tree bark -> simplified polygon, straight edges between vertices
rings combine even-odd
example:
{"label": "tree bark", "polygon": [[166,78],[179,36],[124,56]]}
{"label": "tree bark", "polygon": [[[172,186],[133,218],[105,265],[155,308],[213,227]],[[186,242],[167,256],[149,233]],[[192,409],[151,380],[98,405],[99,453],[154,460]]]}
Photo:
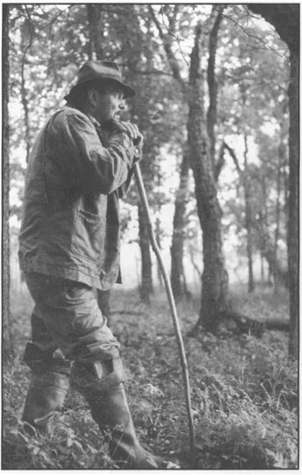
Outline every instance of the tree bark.
{"label": "tree bark", "polygon": [[[155,223],[155,232],[156,240],[159,250],[162,250],[161,241],[161,235],[162,233],[160,224],[160,220],[157,216]],[[163,286],[163,282],[162,275],[159,263],[157,261],[157,277],[159,284],[160,288],[161,287]]]}
{"label": "tree bark", "polygon": [[271,240],[268,233],[267,226],[267,219],[265,213],[260,215],[258,219],[253,221],[253,226],[258,235],[259,245],[261,255],[266,261],[268,265],[269,270],[268,275],[268,282],[271,283],[271,275],[278,281],[278,285],[288,288],[289,287],[288,280],[288,274],[287,270],[283,269],[279,262],[279,260],[275,258],[275,253],[274,244]]}
{"label": "tree bark", "polygon": [[204,266],[202,278],[201,309],[197,326],[202,325],[206,331],[215,331],[220,315],[229,309],[229,296],[228,277],[225,267],[222,245],[221,212],[217,196],[212,160],[208,149],[203,102],[203,95],[201,85],[202,77],[200,63],[200,42],[201,28],[199,24],[196,29],[195,41],[191,56],[190,73],[189,112],[187,128],[190,153],[190,161],[194,177],[198,214],[203,234],[203,256]]}
{"label": "tree bark", "polygon": [[[276,210],[276,224],[274,236],[274,254],[275,268],[276,270],[278,259],[278,244],[280,233],[280,204],[281,184],[281,180],[282,164],[284,160],[284,154],[283,150],[284,148],[281,142],[278,148],[278,155],[277,178],[276,182],[277,187]],[[274,292],[277,293],[279,287],[279,283],[276,275],[274,275]]]}
{"label": "tree bark", "polygon": [[217,118],[217,99],[218,87],[216,79],[215,71],[216,55],[218,39],[218,34],[220,26],[223,16],[222,17],[224,7],[222,4],[220,7],[209,36],[209,56],[207,72],[207,81],[209,92],[209,105],[207,113],[207,131],[209,139],[209,151],[214,168],[215,164],[215,150],[216,138],[215,129]]}
{"label": "tree bark", "polygon": [[2,202],[2,213],[3,218],[2,225],[3,246],[2,251],[2,293],[3,303],[2,307],[3,317],[3,336],[2,340],[3,348],[3,361],[7,363],[13,355],[13,347],[11,331],[10,314],[10,248],[9,215],[10,217],[9,204],[10,174],[9,149],[9,114],[8,110],[9,96],[9,73],[10,69],[9,60],[9,5],[3,4],[3,58],[3,83],[2,87],[3,99],[3,145],[2,152],[3,156],[2,171],[3,175]]}
{"label": "tree bark", "polygon": [[250,179],[248,171],[248,152],[247,137],[245,132],[244,137],[245,148],[244,153],[244,171],[242,175],[243,181],[245,201],[245,223],[247,234],[247,247],[248,269],[248,288],[249,294],[253,292],[255,288],[254,280],[253,267],[253,253],[252,230],[252,218],[251,195],[251,188]]}
{"label": "tree bark", "polygon": [[[267,189],[266,178],[265,174],[261,174],[261,186],[262,194],[263,210],[260,211],[258,220],[256,220],[256,224],[260,223],[260,230],[268,230],[267,229],[268,216],[267,199]],[[264,280],[264,267],[265,255],[264,255],[266,240],[264,236],[262,231],[259,235],[259,245],[261,257],[262,267],[262,272],[261,274],[263,282]],[[267,277],[267,281],[268,285],[270,282],[270,272],[268,267]],[[256,230],[258,230],[258,226],[256,226]]]}
{"label": "tree bark", "polygon": [[300,4],[248,4],[248,8],[253,12],[261,15],[270,23],[275,27],[282,40],[286,43],[290,51],[290,84],[288,92],[289,102],[289,115],[290,119],[289,134],[289,190],[288,205],[289,211],[288,234],[288,256],[289,278],[290,306],[290,325],[289,348],[289,356],[295,359],[298,359],[299,347],[299,261],[298,257],[299,249],[299,188],[298,184],[299,180],[299,61],[300,35]]}
{"label": "tree bark", "polygon": [[171,283],[173,294],[176,299],[180,299],[186,292],[184,276],[183,259],[185,218],[185,214],[188,194],[188,184],[190,164],[188,154],[184,152],[182,164],[181,164],[179,188],[176,193],[175,208],[173,223],[173,232],[171,250]]}
{"label": "tree bark", "polygon": [[150,248],[150,244],[148,230],[146,219],[142,205],[139,202],[138,206],[139,222],[139,242],[141,253],[141,274],[142,278],[140,290],[140,295],[142,300],[147,303],[150,303],[150,297],[153,292],[152,265],[151,255]]}
{"label": "tree bark", "polygon": [[90,43],[89,56],[92,60],[95,53],[97,59],[104,59],[104,50],[103,45],[104,41],[103,30],[103,23],[101,14],[102,14],[102,4],[87,4],[87,13],[89,25],[89,33]]}
{"label": "tree bark", "polygon": [[219,327],[221,331],[225,330],[230,331],[233,333],[242,334],[249,334],[259,338],[262,337],[265,330],[269,330],[287,332],[289,331],[289,322],[285,320],[275,319],[266,320],[262,321],[256,320],[240,313],[232,311],[233,312],[225,312],[222,319],[221,323],[222,327]]}
{"label": "tree bark", "polygon": [[26,162],[28,162],[31,148],[30,126],[29,115],[29,109],[28,104],[26,87],[25,72],[25,68],[26,54],[29,47],[29,44],[28,46],[25,50],[22,61],[21,72],[21,97],[24,113],[24,126],[25,134],[24,134],[26,149]]}
{"label": "tree bark", "polygon": [[289,97],[290,122],[289,135],[289,159],[290,163],[289,182],[289,211],[288,234],[288,256],[289,278],[290,304],[290,326],[289,349],[289,356],[297,359],[299,352],[299,257],[299,163],[299,61],[297,56],[291,52],[291,80],[288,93]]}

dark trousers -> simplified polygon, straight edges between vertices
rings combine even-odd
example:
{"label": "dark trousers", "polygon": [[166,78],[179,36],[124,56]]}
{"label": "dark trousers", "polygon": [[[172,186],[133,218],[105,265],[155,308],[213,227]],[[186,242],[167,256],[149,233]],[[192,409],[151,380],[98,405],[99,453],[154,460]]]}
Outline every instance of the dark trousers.
{"label": "dark trousers", "polygon": [[119,358],[119,349],[120,345],[107,325],[107,319],[103,316],[96,299],[93,289],[85,284],[45,275],[38,273],[25,273],[25,280],[35,304],[31,318],[32,328],[32,342],[27,345],[24,357],[25,362],[33,369],[31,362],[44,362],[50,367],[67,367],[73,360],[85,363],[93,363],[97,361],[106,361]]}

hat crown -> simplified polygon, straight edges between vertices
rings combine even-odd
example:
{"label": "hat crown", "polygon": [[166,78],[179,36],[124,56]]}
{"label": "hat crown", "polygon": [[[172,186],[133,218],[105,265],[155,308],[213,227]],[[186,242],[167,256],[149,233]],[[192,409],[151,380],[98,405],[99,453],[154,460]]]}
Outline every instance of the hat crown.
{"label": "hat crown", "polygon": [[80,88],[85,87],[85,83],[88,84],[93,81],[97,81],[112,80],[123,92],[125,98],[131,97],[135,95],[134,89],[123,82],[121,72],[118,64],[112,61],[102,60],[88,60],[79,70],[77,82],[71,89],[69,93],[65,98],[65,100],[69,100],[78,92]]}
{"label": "hat crown", "polygon": [[97,61],[90,60],[81,67],[79,71],[78,80],[77,84],[91,80],[107,79],[111,79],[122,80],[122,76],[119,67],[117,63],[110,61],[97,60]]}

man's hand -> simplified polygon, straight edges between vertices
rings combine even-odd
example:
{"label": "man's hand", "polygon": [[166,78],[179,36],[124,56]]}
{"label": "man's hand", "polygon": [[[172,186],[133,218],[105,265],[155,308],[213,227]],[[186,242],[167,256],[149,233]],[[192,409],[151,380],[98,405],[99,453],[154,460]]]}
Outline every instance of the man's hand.
{"label": "man's hand", "polygon": [[124,128],[125,131],[129,136],[132,140],[135,146],[142,148],[144,139],[143,135],[140,132],[136,124],[134,124],[130,122],[121,122],[121,124]]}
{"label": "man's hand", "polygon": [[140,132],[136,124],[130,123],[132,122],[118,121],[113,119],[108,122],[104,127],[105,130],[110,130],[114,133],[123,132],[127,133],[127,134],[132,141],[134,145],[140,148],[142,148],[144,139],[143,135]]}
{"label": "man's hand", "polygon": [[131,141],[135,148],[134,155],[134,159],[133,164],[141,160],[142,156],[142,150],[143,146],[144,138],[136,125],[130,122],[119,121],[112,119],[102,127],[103,131],[103,140],[104,138],[104,132],[109,134],[109,136],[113,134],[118,134],[122,132],[125,133],[129,141]]}

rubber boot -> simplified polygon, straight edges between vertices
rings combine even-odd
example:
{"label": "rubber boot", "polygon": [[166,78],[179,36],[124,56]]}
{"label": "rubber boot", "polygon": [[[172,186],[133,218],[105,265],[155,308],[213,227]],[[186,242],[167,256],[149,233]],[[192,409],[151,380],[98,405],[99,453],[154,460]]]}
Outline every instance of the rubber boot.
{"label": "rubber boot", "polygon": [[110,391],[103,394],[101,400],[94,404],[92,410],[94,420],[97,422],[101,430],[106,431],[106,428],[110,428],[109,454],[120,468],[145,469],[151,469],[166,468],[168,462],[162,458],[153,455],[143,448],[139,442],[132,419],[127,401],[123,382],[118,384]]}
{"label": "rubber boot", "polygon": [[[88,384],[83,382],[83,371],[80,385],[74,380],[75,388],[81,393],[89,404],[92,416],[94,420],[98,425],[103,434],[109,434],[109,454],[119,467],[123,469],[150,469],[167,468],[169,462],[160,457],[154,456],[144,449],[139,442],[136,433],[127,401],[123,382],[115,382],[116,372],[110,373],[107,368],[106,363],[101,362],[93,364],[101,377],[92,384],[91,378]],[[115,364],[121,360],[114,360]],[[86,371],[87,376],[90,373]]]}
{"label": "rubber boot", "polygon": [[22,420],[24,423],[24,429],[31,435],[36,435],[37,432],[45,436],[52,436],[54,425],[54,417],[61,409],[63,405],[65,397],[68,391],[69,385],[69,377],[63,374],[52,372],[47,372],[43,374],[33,374],[27,396],[23,413]]}

